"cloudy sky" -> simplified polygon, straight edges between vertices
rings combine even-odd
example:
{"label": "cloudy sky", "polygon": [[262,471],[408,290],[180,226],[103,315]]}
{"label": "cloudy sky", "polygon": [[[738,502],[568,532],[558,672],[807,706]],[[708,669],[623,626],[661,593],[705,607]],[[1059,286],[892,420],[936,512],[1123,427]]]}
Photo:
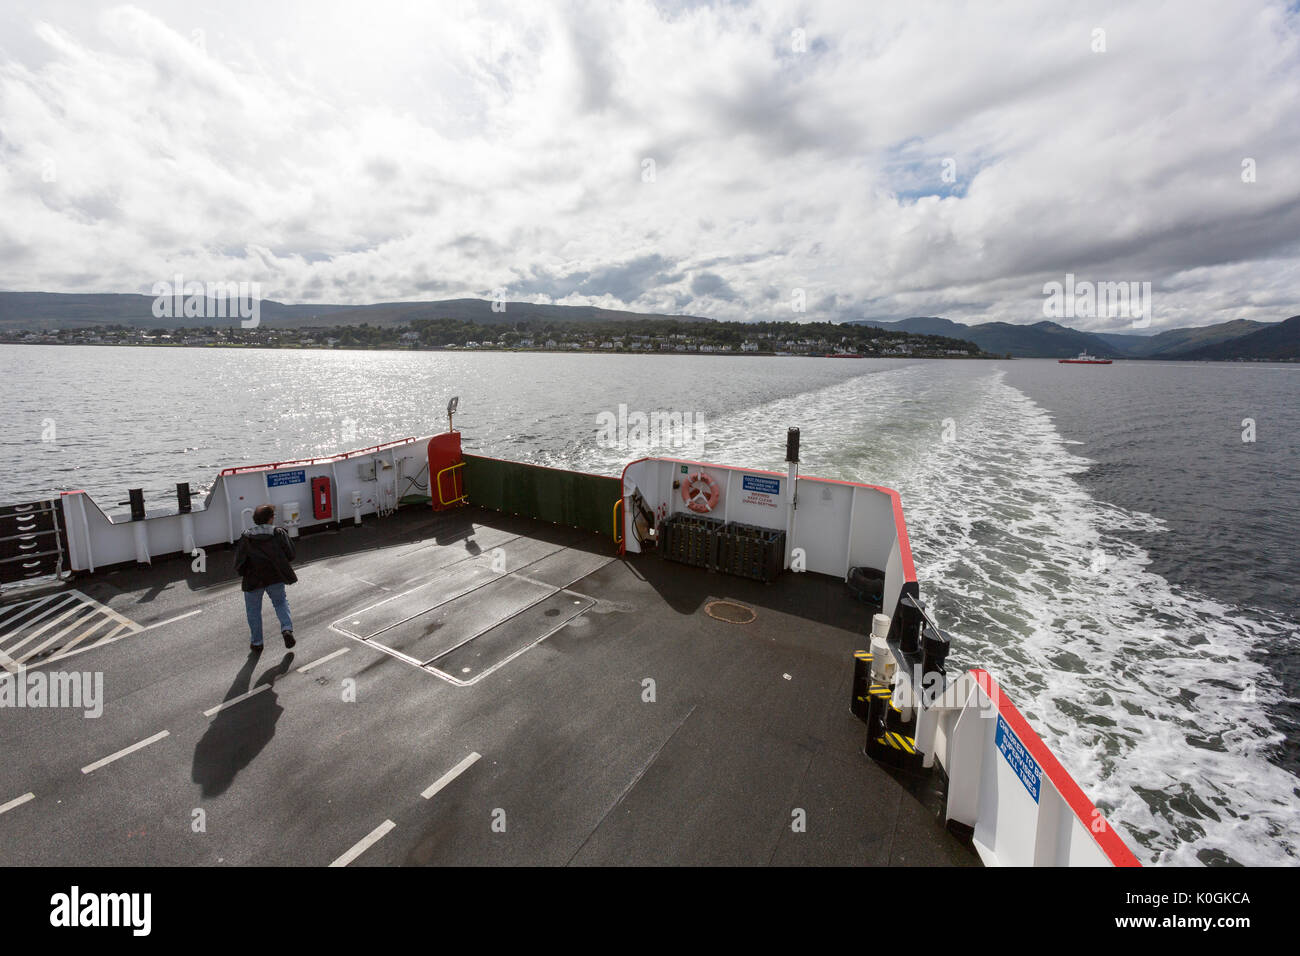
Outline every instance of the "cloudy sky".
{"label": "cloudy sky", "polygon": [[[109,3],[7,0],[0,10],[0,288],[14,290],[148,292],[158,280],[257,281],[267,299],[351,303],[506,294],[509,299],[748,319],[943,316],[966,322],[1042,320],[1045,283],[1064,279],[1151,282],[1154,329],[1246,318],[1275,321],[1300,312],[1300,4],[1262,0],[1089,3],[674,2],[426,3],[355,2]],[[1071,319],[1074,327],[1127,331],[1126,318]],[[794,289],[804,290],[808,311],[792,314]]]}

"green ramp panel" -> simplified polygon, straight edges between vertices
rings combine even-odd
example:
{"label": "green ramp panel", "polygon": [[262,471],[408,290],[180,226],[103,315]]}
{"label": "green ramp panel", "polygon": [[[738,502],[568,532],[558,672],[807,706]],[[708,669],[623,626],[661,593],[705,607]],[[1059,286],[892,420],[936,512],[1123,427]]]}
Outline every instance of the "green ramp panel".
{"label": "green ramp panel", "polygon": [[464,454],[464,487],[469,503],[485,508],[517,514],[614,537],[614,506],[622,497],[622,478],[601,476]]}

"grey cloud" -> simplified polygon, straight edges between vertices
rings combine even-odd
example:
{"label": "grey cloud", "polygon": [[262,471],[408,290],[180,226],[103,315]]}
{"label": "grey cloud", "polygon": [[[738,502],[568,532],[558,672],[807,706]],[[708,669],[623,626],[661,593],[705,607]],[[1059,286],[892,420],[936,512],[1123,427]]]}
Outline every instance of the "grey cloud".
{"label": "grey cloud", "polygon": [[691,290],[696,296],[708,297],[730,301],[738,298],[737,294],[724,278],[714,273],[704,272],[696,275],[691,282]]}
{"label": "grey cloud", "polygon": [[[1159,56],[1093,55],[1074,21],[1039,16],[1033,3],[946,9],[942,24],[908,6],[802,1],[787,14],[747,3],[577,4],[561,14],[538,4],[462,15],[413,5],[398,14],[378,9],[337,35],[275,6],[231,10],[223,44],[211,28],[204,56],[187,44],[192,23],[146,1],[85,19],[51,9],[38,29],[28,13],[0,12],[0,101],[6,105],[0,163],[0,205],[5,211],[0,287],[117,292],[164,264],[195,275],[242,270],[268,288],[312,290],[312,298],[354,303],[440,293],[430,263],[459,290],[509,288],[512,294],[639,303],[704,302],[714,318],[746,318],[784,309],[795,286],[809,292],[809,317],[936,314],[964,320],[1034,321],[1042,284],[1069,272],[1096,281],[1151,280],[1158,296],[1156,323],[1285,318],[1300,294],[1300,124],[1285,122],[1300,99],[1300,17],[1270,0],[1241,0],[1240,7],[1135,5],[1109,29],[1112,43],[1160,37]],[[936,187],[939,159],[954,155],[961,189]],[[807,26],[810,52],[789,52],[789,30]],[[39,158],[58,157],[58,181],[40,183]],[[656,158],[658,181],[641,183],[639,160]],[[95,263],[95,276],[65,274],[65,263]],[[1241,180],[1242,158],[1258,161],[1257,182]]]}
{"label": "grey cloud", "polygon": [[551,275],[544,270],[532,269],[518,279],[511,289],[524,294],[542,294],[556,299],[575,294],[594,296],[610,295],[624,303],[633,303],[647,292],[681,281],[682,273],[673,271],[674,263],[660,254],[650,254],[619,263],[594,266],[588,269],[578,269],[559,275]]}

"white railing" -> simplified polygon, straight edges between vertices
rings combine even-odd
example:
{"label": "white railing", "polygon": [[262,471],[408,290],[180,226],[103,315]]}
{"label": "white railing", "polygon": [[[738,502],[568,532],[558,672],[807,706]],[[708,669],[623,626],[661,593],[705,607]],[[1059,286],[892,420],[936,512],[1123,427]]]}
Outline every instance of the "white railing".
{"label": "white railing", "polygon": [[[216,478],[203,506],[187,513],[157,515],[138,520],[113,520],[82,490],[61,495],[70,569],[84,571],[131,561],[146,564],[163,555],[194,552],[198,548],[235,541],[252,523],[252,511],[261,504],[276,505],[276,522],[296,535],[299,529],[338,522],[358,522],[366,515],[385,514],[395,509],[403,497],[427,486],[428,437],[401,441],[330,457],[228,469]],[[329,516],[317,518],[313,506],[313,480],[327,478],[330,500]]]}
{"label": "white railing", "polygon": [[892,617],[902,594],[916,591],[916,576],[898,492],[883,487],[669,458],[643,458],[629,463],[623,471],[624,505],[621,516],[624,545],[627,551],[641,551],[632,527],[636,516],[630,502],[638,491],[650,510],[662,517],[689,511],[679,486],[688,478],[700,472],[713,478],[721,492],[709,515],[725,522],[735,522],[787,532],[786,567],[846,578],[851,567],[869,567],[885,573],[883,613]]}
{"label": "white railing", "polygon": [[988,671],[974,670],[963,674],[932,701],[926,701],[922,690],[915,745],[929,767],[936,758],[948,774],[947,819],[973,828],[973,844],[986,865],[1021,866],[1139,866],[1138,860],[1009,699]]}

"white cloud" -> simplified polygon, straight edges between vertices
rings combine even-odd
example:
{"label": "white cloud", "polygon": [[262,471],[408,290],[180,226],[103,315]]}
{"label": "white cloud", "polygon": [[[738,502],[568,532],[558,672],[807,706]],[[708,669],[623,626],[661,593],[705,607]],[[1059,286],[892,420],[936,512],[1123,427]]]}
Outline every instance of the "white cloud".
{"label": "white cloud", "polygon": [[[1300,17],[1283,4],[1254,0],[1231,5],[1204,2],[1070,5],[1050,13],[1040,4],[672,3],[450,4],[236,3],[206,22],[182,4],[14,6],[0,16],[0,288],[58,291],[143,291],[178,272],[192,278],[257,281],[279,301],[359,302],[482,295],[502,285],[516,298],[750,318],[786,316],[791,288],[807,289],[810,318],[940,314],[963,321],[1040,321],[1043,284],[1072,273],[1084,280],[1153,282],[1156,328],[1246,317],[1274,321],[1300,310]],[[1257,182],[1242,183],[1241,162],[1257,163]],[[1116,328],[1113,320],[1075,320],[1077,327]],[[1094,28],[1105,29],[1106,52],[1093,52]],[[943,181],[944,159],[954,161],[957,182]],[[806,51],[794,50],[793,30],[805,30]]]}

